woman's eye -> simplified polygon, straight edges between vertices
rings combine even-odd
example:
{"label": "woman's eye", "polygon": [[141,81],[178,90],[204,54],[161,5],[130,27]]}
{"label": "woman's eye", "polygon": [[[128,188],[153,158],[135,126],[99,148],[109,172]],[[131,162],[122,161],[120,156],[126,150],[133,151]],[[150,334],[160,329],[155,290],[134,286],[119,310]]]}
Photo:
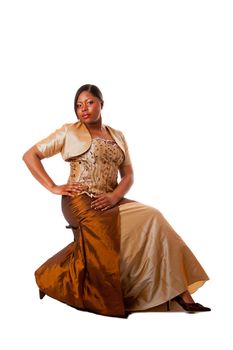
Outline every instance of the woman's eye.
{"label": "woman's eye", "polygon": [[93,101],[88,101],[87,104],[89,105],[93,104]]}

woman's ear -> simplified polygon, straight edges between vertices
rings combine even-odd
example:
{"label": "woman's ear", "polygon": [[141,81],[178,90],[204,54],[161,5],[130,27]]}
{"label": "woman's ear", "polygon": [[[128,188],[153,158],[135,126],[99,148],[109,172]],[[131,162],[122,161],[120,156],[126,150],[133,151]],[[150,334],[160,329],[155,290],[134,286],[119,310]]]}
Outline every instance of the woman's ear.
{"label": "woman's ear", "polygon": [[101,104],[101,109],[102,109],[104,105],[104,101],[102,101]]}

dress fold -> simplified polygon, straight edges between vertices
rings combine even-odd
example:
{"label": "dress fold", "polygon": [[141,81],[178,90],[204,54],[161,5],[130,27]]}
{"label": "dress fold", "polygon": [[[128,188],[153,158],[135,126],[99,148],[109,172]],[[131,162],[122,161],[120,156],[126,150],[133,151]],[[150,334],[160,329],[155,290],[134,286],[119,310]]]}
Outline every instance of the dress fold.
{"label": "dress fold", "polygon": [[75,307],[106,315],[112,315],[121,317],[125,317],[125,311],[120,279],[120,243],[119,210],[117,206],[107,211],[97,211],[91,208],[91,198],[85,194],[73,197],[63,196],[62,201],[62,208],[64,216],[72,227],[77,228],[76,240],[44,263],[35,273],[38,286],[43,292],[52,297]]}
{"label": "dress fold", "polygon": [[128,311],[136,311],[149,309],[160,305],[188,289],[192,294],[209,279],[201,265],[186,244],[157,209],[140,203],[123,198],[117,205],[110,209],[102,211],[91,208],[91,201],[99,195],[114,191],[117,185],[118,170],[124,163],[128,165],[129,160],[115,141],[98,138],[92,140],[91,146],[85,153],[81,154],[70,161],[71,170],[68,182],[81,184],[86,189],[72,196],[62,196],[62,211],[74,234],[74,241],[52,257],[36,270],[35,275],[39,289],[49,296],[76,308],[108,316],[125,317]]}

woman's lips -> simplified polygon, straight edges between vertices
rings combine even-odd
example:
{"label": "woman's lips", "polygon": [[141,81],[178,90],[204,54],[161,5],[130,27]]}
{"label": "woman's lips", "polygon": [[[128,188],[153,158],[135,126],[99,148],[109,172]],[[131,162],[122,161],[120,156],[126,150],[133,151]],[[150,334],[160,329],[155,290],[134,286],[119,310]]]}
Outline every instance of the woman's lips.
{"label": "woman's lips", "polygon": [[91,115],[89,114],[83,114],[82,116],[83,118],[87,118]]}

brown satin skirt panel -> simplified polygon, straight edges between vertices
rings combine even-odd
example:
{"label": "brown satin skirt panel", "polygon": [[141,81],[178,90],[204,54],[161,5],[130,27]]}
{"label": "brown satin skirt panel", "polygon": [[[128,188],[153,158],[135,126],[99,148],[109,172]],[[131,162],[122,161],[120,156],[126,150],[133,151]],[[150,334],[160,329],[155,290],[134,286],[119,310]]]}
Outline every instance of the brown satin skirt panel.
{"label": "brown satin skirt panel", "polygon": [[76,308],[84,309],[83,298],[83,283],[85,274],[85,265],[83,259],[82,242],[81,243],[82,237],[80,236],[80,242],[73,242],[53,256],[49,259],[35,271],[35,277],[39,289],[49,296]]}
{"label": "brown satin skirt panel", "polygon": [[120,228],[119,211],[118,206],[106,211],[97,211],[91,208],[91,198],[85,194],[74,197],[62,196],[62,208],[65,218],[72,227],[75,234],[75,241],[70,244],[43,264],[35,273],[37,283],[40,289],[50,296],[72,306],[105,315],[124,317],[125,311],[120,279]]}

